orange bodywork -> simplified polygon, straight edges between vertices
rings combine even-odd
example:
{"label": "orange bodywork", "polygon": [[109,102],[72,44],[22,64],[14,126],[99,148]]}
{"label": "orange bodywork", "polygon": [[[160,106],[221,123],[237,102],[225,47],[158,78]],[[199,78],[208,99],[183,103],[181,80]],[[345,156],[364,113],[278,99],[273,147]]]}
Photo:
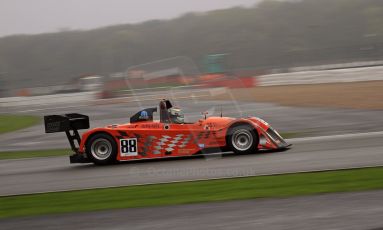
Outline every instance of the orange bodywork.
{"label": "orange bodywork", "polygon": [[[169,124],[158,121],[146,121],[116,125],[111,125],[101,128],[96,128],[88,131],[83,134],[78,153],[85,154],[85,148],[87,140],[93,135],[97,133],[106,133],[115,138],[118,148],[117,160],[122,161],[156,158],[180,156],[188,156],[200,153],[209,148],[222,148],[227,146],[226,138],[229,128],[235,125],[244,123],[253,126],[258,133],[259,141],[258,149],[277,149],[285,147],[283,139],[270,126],[270,125],[261,119],[254,117],[235,119],[237,118],[219,117],[209,117],[190,124]],[[132,140],[136,141],[136,149],[130,152],[122,151],[124,148],[123,144],[128,140]],[[269,134],[274,132],[274,135]]]}

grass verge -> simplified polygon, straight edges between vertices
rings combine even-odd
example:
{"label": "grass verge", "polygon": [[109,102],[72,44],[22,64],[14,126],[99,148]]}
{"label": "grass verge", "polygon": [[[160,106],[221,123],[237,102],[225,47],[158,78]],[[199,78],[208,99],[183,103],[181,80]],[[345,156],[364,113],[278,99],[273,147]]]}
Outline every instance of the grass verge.
{"label": "grass verge", "polygon": [[13,159],[32,158],[41,157],[45,157],[64,156],[69,156],[71,152],[71,150],[67,149],[58,149],[54,150],[43,150],[23,151],[14,151],[4,152],[0,152],[0,160]]}
{"label": "grass verge", "polygon": [[285,133],[280,133],[281,136],[285,139],[296,138],[304,136],[304,133],[302,132],[283,132]]}
{"label": "grass verge", "polygon": [[18,130],[26,128],[37,124],[40,122],[40,118],[35,116],[23,115],[0,115],[0,134],[1,134]]}
{"label": "grass verge", "polygon": [[40,194],[0,197],[0,218],[7,218],[11,217],[67,213],[139,207],[170,205],[193,203],[246,199],[280,197],[285,197],[335,192],[345,192],[378,189],[383,189],[383,167],[308,173],[302,173],[268,176],[249,177],[245,178],[212,180],[195,182],[186,182],[163,184],[86,190],[66,192],[56,192]]}

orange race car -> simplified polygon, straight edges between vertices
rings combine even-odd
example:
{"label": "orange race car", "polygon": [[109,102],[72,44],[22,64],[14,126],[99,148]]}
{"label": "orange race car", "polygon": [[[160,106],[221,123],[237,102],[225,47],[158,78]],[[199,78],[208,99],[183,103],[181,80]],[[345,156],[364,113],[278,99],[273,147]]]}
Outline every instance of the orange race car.
{"label": "orange race car", "polygon": [[105,127],[92,129],[86,132],[80,137],[78,129],[89,129],[89,120],[88,116],[80,114],[50,115],[44,117],[45,133],[65,132],[74,153],[70,158],[70,163],[85,163],[92,162],[96,164],[108,164],[118,161],[127,161],[131,160],[186,156],[209,152],[210,149],[222,149],[232,151],[237,154],[252,153],[260,149],[275,150],[284,150],[290,146],[266,121],[256,117],[241,118],[217,117],[206,117],[194,123],[185,123],[182,110],[173,106],[169,100],[160,100],[159,109],[160,120],[153,120],[153,113],[158,111],[156,107],[141,110],[130,118],[130,123],[117,125],[110,125]]}

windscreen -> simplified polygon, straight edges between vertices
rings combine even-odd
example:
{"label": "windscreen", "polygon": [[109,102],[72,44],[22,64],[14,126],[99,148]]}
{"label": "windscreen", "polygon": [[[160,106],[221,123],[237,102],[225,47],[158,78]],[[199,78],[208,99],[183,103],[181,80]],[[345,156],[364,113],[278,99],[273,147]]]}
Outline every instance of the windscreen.
{"label": "windscreen", "polygon": [[[207,71],[203,71],[203,67],[197,65],[194,59],[186,57],[175,57],[173,58],[163,59],[140,65],[130,67],[123,73],[118,76],[112,76],[109,81],[119,81],[121,84],[111,84],[119,87],[112,89],[114,97],[124,98],[130,105],[134,105],[138,108],[143,109],[149,106],[156,106],[161,99],[167,99],[171,101],[175,107],[182,109],[185,123],[191,123],[205,117],[201,113],[207,113],[207,117],[212,116],[242,117],[244,116],[255,115],[253,110],[246,109],[246,105],[237,100],[231,90],[245,87],[242,80],[227,73],[214,74]],[[159,114],[154,114],[154,119],[159,119]]]}

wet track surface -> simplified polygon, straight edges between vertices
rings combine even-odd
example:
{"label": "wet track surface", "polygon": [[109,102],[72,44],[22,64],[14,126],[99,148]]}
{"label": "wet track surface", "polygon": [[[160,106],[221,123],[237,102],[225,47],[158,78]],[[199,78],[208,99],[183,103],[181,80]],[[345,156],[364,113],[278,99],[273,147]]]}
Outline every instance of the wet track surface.
{"label": "wet track surface", "polygon": [[[176,101],[176,104],[185,110],[186,120],[195,121],[202,118],[200,112],[205,111],[209,111],[209,116],[214,115],[218,117],[222,106],[223,116],[241,117],[250,116],[257,116],[262,118],[272,125],[275,129],[281,132],[298,132],[307,135],[322,135],[379,131],[383,130],[383,111],[343,109],[309,108],[302,108],[279,106],[274,104],[264,103],[253,103],[222,101],[199,101],[195,102],[188,100],[183,101]],[[45,108],[23,107],[15,108],[0,112],[27,114],[31,114],[41,116],[51,114],[61,114],[75,112],[85,114],[90,116],[90,123],[92,128],[112,124],[124,123],[128,122],[130,116],[136,112],[141,108],[146,108],[156,106],[159,101],[150,101],[143,104],[136,104],[130,103],[122,104],[96,105],[80,107],[70,107],[58,105],[56,108]],[[62,148],[68,148],[69,146],[64,133],[45,134],[43,124],[9,134],[0,135],[0,151],[24,150]]]}
{"label": "wet track surface", "polygon": [[[237,116],[255,115],[264,119],[281,132],[303,132],[307,135],[332,135],[323,137],[299,138],[287,140],[294,145],[290,150],[283,152],[263,152],[249,155],[219,154],[189,158],[130,162],[101,167],[90,164],[70,165],[68,157],[61,157],[9,160],[0,160],[0,196],[41,192],[71,190],[152,183],[259,175],[383,165],[383,132],[374,132],[383,130],[383,111],[366,111],[346,109],[294,108],[262,103],[202,102],[196,104],[180,103],[192,120],[200,119],[199,111],[210,110],[210,114],[218,115],[221,105],[226,116]],[[0,229],[66,229],[75,227],[79,229],[261,229],[377,229],[383,227],[383,191],[372,191],[357,193],[346,193],[279,199],[265,199],[160,207],[140,208],[36,217],[0,220]],[[140,109],[136,106],[120,104],[73,108],[23,108],[24,111],[0,111],[40,115],[76,112],[90,115],[92,127],[109,124],[126,122],[129,116]],[[61,148],[67,148],[68,144],[64,133],[44,134],[42,125],[0,136],[0,151]],[[150,103],[141,107],[150,107],[156,103]],[[336,135],[344,133],[357,133],[353,135]]]}
{"label": "wet track surface", "polygon": [[159,207],[141,208],[70,214],[0,220],[1,229],[72,229],[74,225],[76,229],[177,229],[181,230],[198,229],[264,229],[268,230],[279,229],[314,229],[364,230],[381,229],[383,225],[383,190],[353,193],[344,193],[277,199],[264,199],[196,204]]}
{"label": "wet track surface", "polygon": [[140,184],[217,178],[269,174],[357,167],[383,165],[383,131],[377,133],[310,138],[293,139],[289,141],[293,144],[293,148],[284,152],[249,154],[249,155],[218,154],[193,158],[188,158],[168,160],[142,161],[122,163],[122,164],[101,167],[90,164],[82,165],[70,165],[67,157],[39,158],[34,159],[6,160],[0,161],[0,180],[1,184],[0,195],[6,195],[91,188]]}

